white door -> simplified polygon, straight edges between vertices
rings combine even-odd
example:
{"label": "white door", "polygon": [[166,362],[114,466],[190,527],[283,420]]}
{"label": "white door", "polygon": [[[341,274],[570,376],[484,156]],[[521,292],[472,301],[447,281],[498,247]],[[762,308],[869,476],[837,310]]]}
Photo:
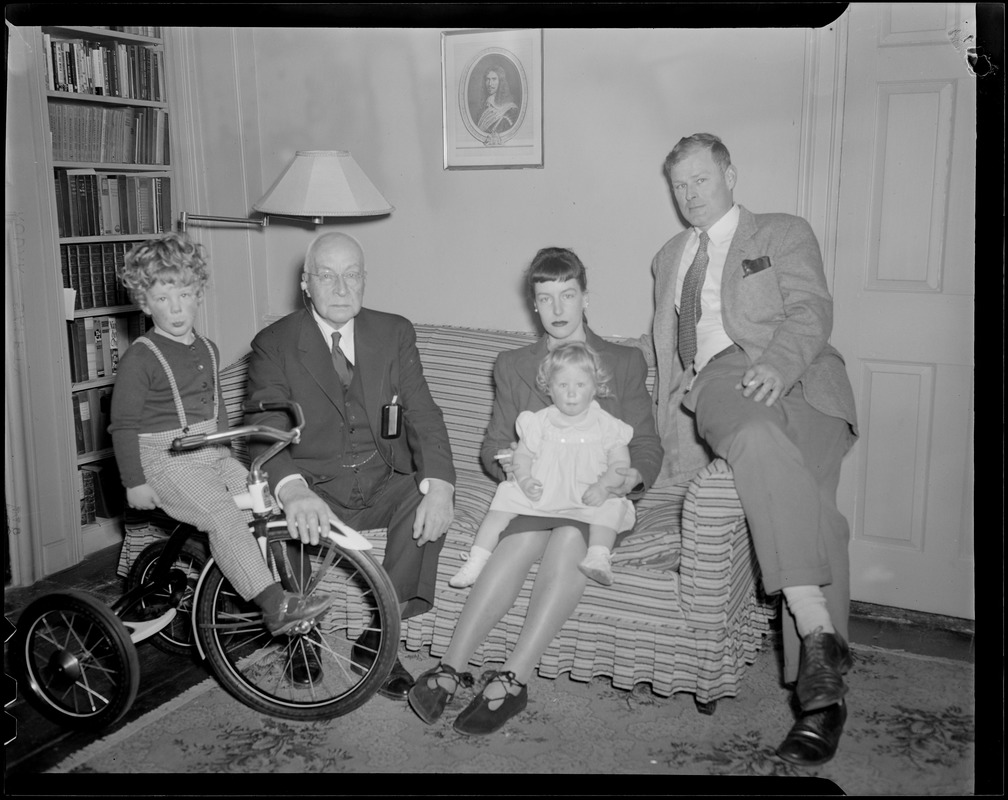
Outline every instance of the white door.
{"label": "white door", "polygon": [[914,3],[852,3],[850,10],[834,279],[835,323],[831,341],[845,357],[857,404],[861,437],[844,464],[838,499],[851,524],[851,587],[854,600],[973,619],[973,340],[976,87],[965,57],[964,39],[975,32],[974,4]]}

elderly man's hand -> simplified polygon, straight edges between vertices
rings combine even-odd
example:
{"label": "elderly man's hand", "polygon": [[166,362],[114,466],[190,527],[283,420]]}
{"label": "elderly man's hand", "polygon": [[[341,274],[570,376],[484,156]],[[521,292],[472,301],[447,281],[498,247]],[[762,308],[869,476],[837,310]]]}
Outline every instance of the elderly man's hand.
{"label": "elderly man's hand", "polygon": [[430,478],[428,485],[428,492],[421,501],[416,512],[413,529],[413,537],[419,546],[438,539],[446,532],[454,517],[453,501],[454,487],[445,480]]}
{"label": "elderly man's hand", "polygon": [[298,539],[307,544],[317,545],[321,538],[329,529],[330,519],[335,517],[327,503],[311,490],[306,484],[299,481],[293,481],[282,488],[282,494],[278,496],[283,506],[288,529],[292,538]]}

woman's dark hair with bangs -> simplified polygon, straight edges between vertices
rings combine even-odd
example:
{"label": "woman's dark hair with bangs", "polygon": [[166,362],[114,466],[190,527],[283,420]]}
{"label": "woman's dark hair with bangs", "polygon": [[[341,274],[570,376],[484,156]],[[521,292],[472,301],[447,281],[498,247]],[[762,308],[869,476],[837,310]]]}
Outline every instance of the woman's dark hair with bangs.
{"label": "woman's dark hair with bangs", "polygon": [[554,247],[541,248],[530,264],[526,272],[526,282],[529,295],[535,297],[535,283],[554,281],[563,282],[575,279],[583,292],[587,291],[587,277],[585,267],[577,255],[572,251],[566,248]]}

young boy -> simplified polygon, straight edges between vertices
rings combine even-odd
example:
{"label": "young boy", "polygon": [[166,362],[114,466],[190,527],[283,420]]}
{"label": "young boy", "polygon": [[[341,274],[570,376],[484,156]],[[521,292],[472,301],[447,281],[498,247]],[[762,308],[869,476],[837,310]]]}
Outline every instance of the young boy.
{"label": "young boy", "polygon": [[170,452],[171,441],[178,436],[227,430],[228,424],[218,379],[218,348],[193,329],[196,312],[202,301],[208,274],[202,247],[183,234],[172,234],[136,245],[118,272],[132,299],[153,321],[153,332],[132,342],[120,361],[112,399],[110,432],[129,507],[141,509],[161,508],[168,514],[207,533],[212,556],[239,595],[261,608],[265,626],[274,637],[285,633],[302,621],[320,615],[334,599],[318,591],[307,598],[287,591],[272,577],[254,537],[248,531],[248,517],[231,498],[246,488],[247,469],[230,455],[229,447],[218,445],[181,453]]}

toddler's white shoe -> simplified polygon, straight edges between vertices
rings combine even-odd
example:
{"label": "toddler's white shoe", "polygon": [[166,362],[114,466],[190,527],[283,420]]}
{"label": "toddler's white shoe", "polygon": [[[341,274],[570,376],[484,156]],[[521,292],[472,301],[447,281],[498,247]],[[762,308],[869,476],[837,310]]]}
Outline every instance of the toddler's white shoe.
{"label": "toddler's white shoe", "polygon": [[603,585],[610,586],[613,582],[613,575],[611,565],[611,553],[603,548],[589,548],[588,553],[578,566],[579,570],[591,579]]}
{"label": "toddler's white shoe", "polygon": [[475,544],[468,556],[468,559],[453,577],[449,579],[449,585],[454,588],[465,588],[473,585],[489,559],[491,552]]}

